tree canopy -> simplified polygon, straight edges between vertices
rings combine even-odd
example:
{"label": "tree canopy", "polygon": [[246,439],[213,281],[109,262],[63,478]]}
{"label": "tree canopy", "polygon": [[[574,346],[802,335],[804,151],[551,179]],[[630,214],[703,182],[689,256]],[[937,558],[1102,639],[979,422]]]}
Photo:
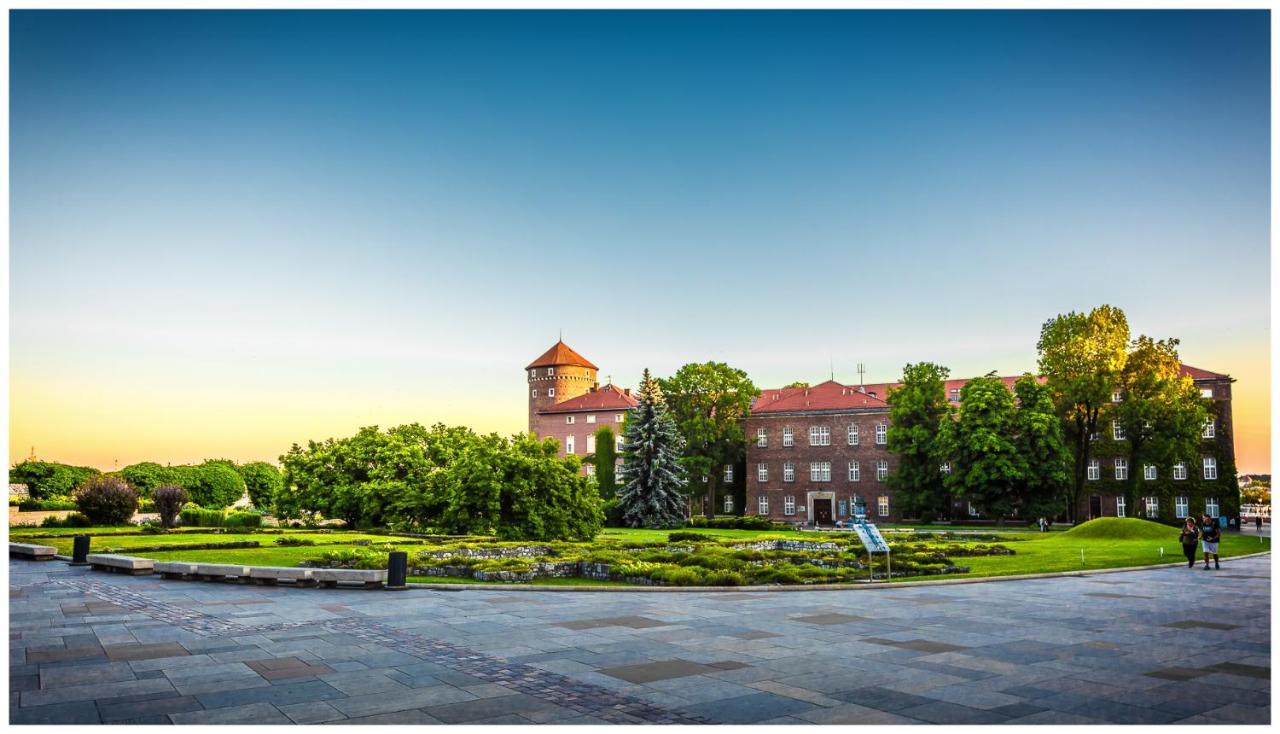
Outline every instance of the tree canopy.
{"label": "tree canopy", "polygon": [[899,455],[898,465],[887,480],[896,493],[896,499],[906,514],[919,516],[930,521],[933,517],[949,515],[950,498],[940,468],[945,459],[939,438],[943,423],[950,413],[944,384],[950,371],[944,367],[926,362],[905,365],[900,387],[890,390],[886,400],[890,406],[890,420],[886,440],[888,450]]}
{"label": "tree canopy", "polygon": [[944,474],[944,482],[953,495],[970,503],[983,512],[997,518],[1003,518],[1013,513],[1020,503],[1017,491],[1024,479],[1025,461],[1018,451],[1015,439],[1015,413],[1013,396],[1000,378],[991,373],[968,381],[961,390],[958,418],[944,422],[942,444],[949,459],[950,470]]}
{"label": "tree canopy", "polygon": [[622,449],[621,489],[618,494],[619,507],[624,524],[630,527],[668,528],[682,526],[684,521],[684,502],[685,470],[680,461],[683,442],[675,423],[669,414],[659,385],[646,368],[637,397],[639,401],[627,420]]}

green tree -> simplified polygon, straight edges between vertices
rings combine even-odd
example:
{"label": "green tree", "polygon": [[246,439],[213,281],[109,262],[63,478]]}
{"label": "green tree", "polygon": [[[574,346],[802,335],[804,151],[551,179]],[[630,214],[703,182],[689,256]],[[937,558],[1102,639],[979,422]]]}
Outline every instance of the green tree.
{"label": "green tree", "polygon": [[1050,319],[1043,325],[1037,346],[1040,370],[1052,392],[1070,444],[1074,461],[1068,508],[1072,521],[1077,518],[1091,453],[1091,438],[1096,434],[1101,414],[1110,403],[1113,392],[1117,389],[1127,356],[1129,329],[1123,310],[1103,304],[1087,314],[1073,312]]}
{"label": "green tree", "polygon": [[27,460],[19,463],[10,469],[10,482],[25,484],[31,497],[36,500],[54,497],[70,497],[75,489],[87,480],[100,474],[100,470],[90,467],[82,467],[52,462]]}
{"label": "green tree", "polygon": [[809,382],[801,381],[796,381],[783,386],[783,389],[805,388],[809,388],[811,386]]}
{"label": "green tree", "polygon": [[141,497],[148,498],[152,496],[155,489],[163,485],[177,482],[179,472],[175,471],[170,467],[163,466],[155,462],[139,462],[125,467],[115,472],[137,491]]}
{"label": "green tree", "polygon": [[685,474],[680,458],[683,441],[675,423],[668,414],[660,386],[645,368],[637,397],[639,401],[631,413],[626,424],[622,449],[623,463],[620,475],[623,485],[617,495],[624,524],[630,527],[668,528],[681,526],[684,520],[683,501]]}
{"label": "green tree", "polygon": [[689,477],[705,477],[706,515],[714,516],[716,504],[716,490],[723,466],[743,461],[746,449],[744,427],[752,402],[760,392],[743,371],[719,362],[685,364],[670,378],[658,380],[662,395],[682,437],[684,446],[682,462]]}
{"label": "green tree", "polygon": [[1107,415],[1123,432],[1123,440],[1118,441],[1128,458],[1128,477],[1123,486],[1126,508],[1136,508],[1143,468],[1146,464],[1169,466],[1188,457],[1198,456],[1204,426],[1209,416],[1208,401],[1200,396],[1192,378],[1182,375],[1176,339],[1154,340],[1144,335],[1134,340],[1121,373],[1117,390],[1119,401],[1111,404]]}
{"label": "green tree", "polygon": [[178,472],[178,484],[187,491],[192,501],[206,508],[215,509],[225,508],[240,499],[245,494],[245,484],[238,473],[221,462],[216,461],[195,466],[174,467]]}
{"label": "green tree", "polygon": [[270,509],[273,504],[275,495],[283,485],[282,473],[278,467],[268,462],[259,461],[238,465],[237,470],[245,485],[252,503],[257,509]]}
{"label": "green tree", "polygon": [[938,516],[949,516],[950,498],[943,481],[941,466],[945,459],[939,439],[943,426],[950,412],[945,389],[945,382],[949,373],[948,368],[925,362],[905,365],[900,387],[890,390],[886,400],[890,406],[890,424],[887,430],[886,445],[888,450],[898,455],[898,466],[888,477],[889,486],[893,489],[906,514],[914,514],[928,521]]}
{"label": "green tree", "polygon": [[1017,406],[1014,417],[1015,446],[1022,463],[1023,473],[1017,494],[1020,500],[1020,514],[1027,519],[1041,516],[1054,517],[1061,512],[1065,503],[1064,495],[1069,485],[1071,458],[1049,386],[1041,384],[1030,374],[1025,374],[1015,382],[1014,391],[1017,398]]}
{"label": "green tree", "polygon": [[617,495],[616,462],[617,457],[615,435],[609,426],[602,426],[595,433],[595,443],[596,449],[591,459],[595,468],[596,482],[599,496],[606,501],[613,498]]}
{"label": "green tree", "polygon": [[944,483],[953,495],[967,501],[984,513],[1003,522],[1020,504],[1018,491],[1024,478],[1024,464],[1014,441],[1015,415],[1013,396],[1000,378],[991,373],[983,377],[969,380],[960,392],[960,405],[957,419],[945,421],[942,444],[949,459],[950,471],[944,474]]}

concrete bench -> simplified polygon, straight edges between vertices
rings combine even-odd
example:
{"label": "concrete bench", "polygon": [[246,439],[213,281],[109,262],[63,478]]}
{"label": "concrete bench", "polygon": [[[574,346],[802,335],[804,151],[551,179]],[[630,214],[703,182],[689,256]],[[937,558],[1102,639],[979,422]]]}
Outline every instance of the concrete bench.
{"label": "concrete bench", "polygon": [[340,585],[359,585],[364,588],[381,588],[385,583],[389,572],[384,569],[367,570],[359,569],[312,569],[312,578],[321,586],[327,588],[334,588]]}
{"label": "concrete bench", "polygon": [[16,557],[39,561],[46,560],[53,560],[57,552],[55,547],[31,544],[17,543],[9,543],[10,557]]}
{"label": "concrete bench", "polygon": [[133,575],[145,575],[153,573],[155,562],[151,559],[111,554],[88,554],[87,561],[94,570],[100,570],[118,573],[127,573]]}
{"label": "concrete bench", "polygon": [[191,571],[191,577],[198,580],[213,581],[223,581],[235,583],[249,583],[249,567],[236,564],[224,564],[196,563]]}
{"label": "concrete bench", "polygon": [[288,582],[298,586],[313,586],[317,584],[313,574],[313,569],[292,567],[263,567],[253,566],[248,568],[248,577],[251,582],[267,585],[275,585],[281,582]]}

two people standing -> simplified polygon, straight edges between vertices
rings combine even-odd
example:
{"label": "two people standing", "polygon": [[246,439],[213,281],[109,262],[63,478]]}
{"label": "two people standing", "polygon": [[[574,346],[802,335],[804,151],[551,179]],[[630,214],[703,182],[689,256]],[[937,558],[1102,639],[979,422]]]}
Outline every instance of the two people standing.
{"label": "two people standing", "polygon": [[1220,569],[1218,551],[1221,534],[1218,520],[1207,515],[1202,515],[1202,520],[1199,524],[1191,517],[1187,517],[1180,535],[1180,540],[1184,554],[1188,561],[1188,568],[1194,567],[1196,556],[1196,545],[1198,539],[1203,549],[1204,559],[1204,570],[1210,570],[1209,557],[1213,557],[1214,569]]}

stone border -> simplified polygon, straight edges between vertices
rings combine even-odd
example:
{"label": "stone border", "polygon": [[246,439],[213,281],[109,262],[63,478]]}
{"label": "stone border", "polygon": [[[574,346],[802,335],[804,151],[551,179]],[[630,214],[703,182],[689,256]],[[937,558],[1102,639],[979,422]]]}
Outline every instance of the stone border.
{"label": "stone border", "polygon": [[[875,583],[748,586],[589,586],[518,584],[467,584],[407,583],[407,587],[439,591],[601,592],[641,592],[664,593],[697,592],[789,592],[879,590],[923,586],[952,585],[1065,577],[1074,577],[1157,569],[1181,565],[1181,561],[1143,566],[984,577],[949,579],[928,579],[913,581]],[[1271,550],[1230,557],[1226,561],[1270,555]]]}

